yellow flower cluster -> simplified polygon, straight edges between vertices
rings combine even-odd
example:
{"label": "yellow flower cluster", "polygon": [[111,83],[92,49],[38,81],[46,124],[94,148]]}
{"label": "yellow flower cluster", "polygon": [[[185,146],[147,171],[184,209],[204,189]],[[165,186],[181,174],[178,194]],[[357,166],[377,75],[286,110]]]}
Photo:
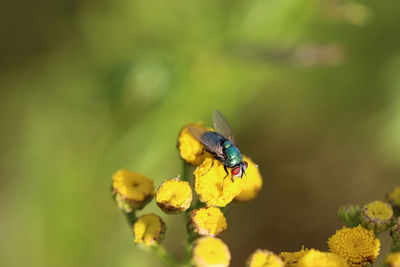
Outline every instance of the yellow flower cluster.
{"label": "yellow flower cluster", "polygon": [[[239,201],[249,201],[257,195],[262,185],[262,179],[257,165],[247,157],[242,157],[246,162],[246,175],[233,181],[231,174],[227,175],[223,164],[207,151],[203,145],[190,131],[188,126],[196,127],[205,131],[213,131],[213,129],[205,127],[200,123],[190,123],[181,130],[178,137],[178,148],[181,157],[186,163],[197,167],[193,172],[193,185],[199,201],[192,205],[193,194],[188,179],[187,167],[184,168],[185,181],[177,178],[164,181],[159,187],[155,195],[156,203],[163,212],[169,214],[184,213],[188,222],[188,246],[192,246],[192,256],[191,263],[196,266],[228,266],[231,258],[229,250],[220,237],[227,227],[226,219],[223,213],[218,207],[224,207],[235,199]],[[151,247],[155,254],[159,253],[163,259],[169,258],[168,254],[160,244],[163,238],[166,227],[161,217],[152,213],[136,217],[136,213],[146,205],[154,197],[154,186],[152,180],[141,174],[124,169],[116,172],[112,178],[112,193],[118,205],[125,214],[132,227],[135,244]],[[258,262],[259,253],[254,255],[254,262]],[[280,261],[279,257],[275,255],[275,260]]]}
{"label": "yellow flower cluster", "polygon": [[374,262],[379,254],[380,246],[380,240],[376,238],[372,230],[368,230],[360,226],[353,228],[342,227],[342,229],[337,231],[331,238],[329,238],[328,244],[331,252],[339,255],[343,257],[347,261],[349,265],[355,267],[360,266],[365,266]]}
{"label": "yellow flower cluster", "polygon": [[[185,167],[183,173],[185,180],[177,178],[164,181],[159,187],[155,195],[156,202],[163,212],[169,214],[183,213],[187,222],[187,252],[191,251],[191,258],[186,261],[186,266],[190,263],[197,267],[213,266],[218,267],[230,266],[231,256],[228,246],[219,238],[227,228],[227,222],[225,216],[219,207],[225,207],[234,200],[240,202],[246,202],[255,198],[261,189],[263,182],[257,165],[250,158],[243,156],[243,163],[236,165],[245,170],[245,175],[241,177],[232,177],[231,170],[211,154],[206,151],[193,127],[201,131],[213,131],[200,124],[192,123],[185,126],[180,132],[178,139],[178,147],[180,155],[187,164],[193,165],[193,192],[190,183],[186,180],[189,175]],[[339,230],[327,240],[330,252],[325,252],[314,249],[303,249],[293,252],[282,252],[277,255],[270,251],[258,249],[247,260],[248,267],[354,267],[362,267],[374,264],[380,252],[380,241],[377,237],[378,234],[389,229],[393,241],[392,252],[400,251],[400,218],[397,213],[400,202],[400,187],[396,187],[386,195],[387,202],[377,201],[371,202],[363,206],[357,205],[350,205],[342,206],[338,212],[339,219],[347,226]],[[174,261],[160,244],[163,238],[166,227],[161,217],[155,214],[146,214],[136,217],[136,213],[143,208],[154,197],[154,188],[153,181],[141,174],[124,169],[116,172],[112,178],[112,194],[120,209],[125,213],[132,228],[134,236],[134,242],[142,247],[151,247],[152,251],[173,266],[179,265],[175,259]],[[400,252],[389,254],[384,262],[390,267],[400,267]],[[197,195],[193,202],[193,193]],[[198,137],[193,136],[191,132]]]}

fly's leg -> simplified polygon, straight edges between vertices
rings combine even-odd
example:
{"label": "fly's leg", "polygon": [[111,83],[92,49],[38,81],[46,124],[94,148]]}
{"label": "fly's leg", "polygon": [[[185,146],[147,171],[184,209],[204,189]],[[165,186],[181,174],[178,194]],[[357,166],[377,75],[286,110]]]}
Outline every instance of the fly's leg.
{"label": "fly's leg", "polygon": [[222,190],[223,191],[224,186],[224,182],[225,178],[229,175],[229,173],[226,166],[224,164],[224,169],[226,173],[227,174],[223,177]]}
{"label": "fly's leg", "polygon": [[214,160],[219,158],[213,157],[212,161],[212,165],[211,166],[207,171],[208,172],[206,172],[202,175],[206,175],[214,165]]}

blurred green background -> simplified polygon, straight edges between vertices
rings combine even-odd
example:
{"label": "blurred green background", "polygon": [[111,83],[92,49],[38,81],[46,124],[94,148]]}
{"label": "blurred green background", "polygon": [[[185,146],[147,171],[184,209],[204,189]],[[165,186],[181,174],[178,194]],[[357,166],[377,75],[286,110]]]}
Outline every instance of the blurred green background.
{"label": "blurred green background", "polygon": [[[231,123],[242,152],[259,164],[264,180],[264,186],[257,199],[247,204],[233,204],[228,217],[228,229],[223,237],[232,252],[232,266],[242,266],[249,254],[257,248],[269,249],[275,252],[297,250],[304,246],[327,250],[326,240],[341,226],[336,216],[337,206],[347,203],[363,203],[382,198],[386,191],[399,182],[400,168],[400,3],[396,0],[373,1],[309,0],[137,1],[41,0],[33,2],[18,0],[5,3],[0,11],[0,128],[0,266],[163,266],[158,260],[136,248],[124,218],[110,197],[111,175],[122,167],[143,173],[154,179],[157,187],[164,179],[176,177],[180,172],[181,163],[176,148],[176,138],[181,126],[190,121],[203,121],[210,125],[213,109],[221,110]],[[162,215],[168,226],[164,245],[177,256],[182,256],[182,241],[186,230],[181,216]],[[153,202],[143,212],[161,213]],[[389,240],[385,234],[383,248],[387,249]]]}

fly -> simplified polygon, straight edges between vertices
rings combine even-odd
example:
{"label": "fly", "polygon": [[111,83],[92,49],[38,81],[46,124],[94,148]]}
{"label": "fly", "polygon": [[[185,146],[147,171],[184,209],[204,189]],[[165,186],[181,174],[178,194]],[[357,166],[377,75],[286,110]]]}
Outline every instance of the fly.
{"label": "fly", "polygon": [[224,165],[224,169],[227,175],[229,175],[227,168],[231,168],[231,178],[233,182],[235,177],[243,177],[248,166],[247,162],[243,160],[242,154],[237,146],[233,133],[225,117],[218,111],[214,111],[213,118],[215,132],[206,130],[195,126],[189,125],[188,128],[192,135],[202,143],[207,151],[214,156],[213,160],[217,159]]}

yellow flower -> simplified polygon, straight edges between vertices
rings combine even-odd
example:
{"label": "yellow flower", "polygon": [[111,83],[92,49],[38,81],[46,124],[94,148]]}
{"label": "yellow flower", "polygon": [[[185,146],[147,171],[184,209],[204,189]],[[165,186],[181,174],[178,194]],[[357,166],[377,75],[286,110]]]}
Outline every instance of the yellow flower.
{"label": "yellow flower", "polygon": [[300,258],[306,254],[309,250],[308,249],[304,249],[304,247],[301,247],[303,248],[299,251],[293,252],[281,252],[279,255],[283,260],[285,264],[285,266],[290,267],[295,267],[297,264]]}
{"label": "yellow flower", "polygon": [[386,194],[386,201],[388,201],[394,208],[399,209],[400,209],[400,186],[396,186],[390,191]]}
{"label": "yellow flower", "polygon": [[112,178],[112,193],[116,200],[120,209],[124,210],[126,212],[131,212],[142,208],[152,199],[154,192],[154,188],[153,181],[145,176],[139,173],[133,172],[126,169],[121,169],[114,174]]}
{"label": "yellow flower", "polygon": [[361,219],[363,227],[368,228],[366,229],[372,230],[376,233],[382,232],[388,229],[392,221],[393,217],[393,210],[390,204],[380,201],[374,201],[363,206]]}
{"label": "yellow flower", "polygon": [[395,252],[397,253],[391,253],[387,256],[385,260],[385,265],[386,263],[388,267],[400,267],[400,252]]}
{"label": "yellow flower", "polygon": [[273,253],[271,251],[258,249],[250,256],[247,262],[247,266],[250,267],[284,267],[284,264],[281,258]]}
{"label": "yellow flower", "polygon": [[189,229],[194,231],[197,234],[203,236],[208,236],[217,237],[221,235],[225,231],[227,227],[226,219],[224,215],[219,208],[215,207],[209,207],[205,208],[194,210],[190,213]]}
{"label": "yellow flower", "polygon": [[158,245],[162,240],[164,236],[165,230],[165,225],[163,221],[162,221],[160,217],[154,214],[147,214],[139,217],[136,221],[133,227],[134,236],[135,238],[134,242],[138,244],[143,244],[147,246],[151,246]]}
{"label": "yellow flower", "polygon": [[347,267],[349,266],[345,260],[341,257],[335,254],[327,252],[323,252],[313,249],[311,249],[311,250],[301,257],[297,265],[297,267],[312,267],[316,266],[321,267]]}
{"label": "yellow flower", "polygon": [[229,266],[230,261],[231,257],[229,249],[224,242],[220,239],[212,237],[201,237],[195,241],[192,251],[192,264],[197,267],[222,267]]}
{"label": "yellow flower", "polygon": [[376,258],[379,254],[380,246],[380,240],[376,238],[373,231],[364,228],[359,225],[354,228],[350,228],[344,227],[340,230],[337,230],[335,234],[329,238],[328,243],[331,252],[337,254],[341,256],[347,261],[350,266],[366,266],[375,262]]}
{"label": "yellow flower", "polygon": [[162,184],[157,191],[156,196],[156,201],[158,205],[164,212],[169,213],[179,213],[183,212],[189,208],[192,200],[192,191],[190,186],[188,182],[184,181],[180,181],[179,179],[172,179],[162,183]]}
{"label": "yellow flower", "polygon": [[251,159],[245,156],[242,159],[248,163],[248,166],[245,172],[247,176],[243,176],[243,181],[241,184],[241,190],[240,195],[236,196],[235,200],[241,202],[246,202],[251,200],[255,198],[260,190],[262,186],[263,181],[261,175],[259,171],[258,165],[254,163]]}
{"label": "yellow flower", "polygon": [[183,127],[179,134],[178,139],[178,147],[181,157],[188,163],[192,165],[197,166],[201,164],[207,156],[212,156],[204,150],[203,144],[194,137],[190,132],[187,125],[192,125],[209,130],[209,131],[213,131],[213,128],[204,127],[202,123],[189,123]]}
{"label": "yellow flower", "polygon": [[217,160],[214,160],[214,165],[212,168],[212,158],[206,158],[203,163],[196,168],[194,172],[195,180],[195,190],[199,197],[201,201],[205,203],[209,206],[216,206],[223,207],[230,203],[236,196],[240,194],[241,190],[241,186],[242,180],[237,178],[233,183],[231,180],[231,174],[226,175],[226,173],[224,169],[224,165]]}

